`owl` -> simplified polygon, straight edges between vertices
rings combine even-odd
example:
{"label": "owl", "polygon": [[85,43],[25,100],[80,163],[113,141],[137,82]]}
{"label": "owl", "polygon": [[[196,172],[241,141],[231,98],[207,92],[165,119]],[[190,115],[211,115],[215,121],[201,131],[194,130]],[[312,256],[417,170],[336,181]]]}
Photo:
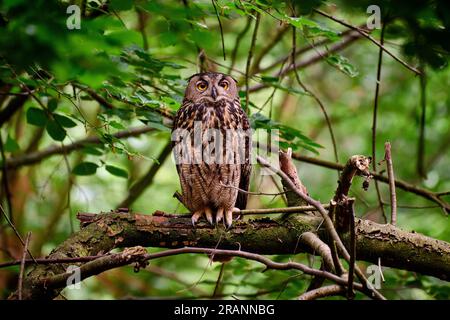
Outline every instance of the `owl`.
{"label": "owl", "polygon": [[194,226],[201,217],[205,217],[210,224],[214,225],[222,221],[228,229],[232,224],[232,214],[239,209],[245,209],[247,200],[251,168],[251,142],[250,127],[247,115],[241,107],[236,81],[229,75],[213,72],[205,72],[191,76],[186,89],[182,105],[175,116],[172,133],[174,156],[182,190],[181,201],[192,213],[192,222]]}

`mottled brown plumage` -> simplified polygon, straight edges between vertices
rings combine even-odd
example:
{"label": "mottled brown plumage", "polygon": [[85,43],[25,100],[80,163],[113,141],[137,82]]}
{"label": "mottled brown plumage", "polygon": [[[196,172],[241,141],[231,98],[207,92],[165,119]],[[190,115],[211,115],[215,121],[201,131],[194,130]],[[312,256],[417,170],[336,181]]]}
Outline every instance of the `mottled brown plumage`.
{"label": "mottled brown plumage", "polygon": [[[229,76],[219,73],[208,72],[194,75],[189,80],[182,106],[177,113],[174,120],[173,132],[184,132],[184,138],[174,139],[174,151],[182,192],[183,203],[193,213],[192,220],[194,225],[203,214],[211,224],[223,220],[228,227],[232,225],[232,213],[235,208],[245,209],[247,201],[247,193],[239,192],[237,188],[248,191],[251,168],[250,159],[251,142],[248,133],[250,128],[247,116],[241,107],[235,80]],[[198,133],[202,134],[200,140],[196,139]],[[187,158],[180,160],[183,156]]]}

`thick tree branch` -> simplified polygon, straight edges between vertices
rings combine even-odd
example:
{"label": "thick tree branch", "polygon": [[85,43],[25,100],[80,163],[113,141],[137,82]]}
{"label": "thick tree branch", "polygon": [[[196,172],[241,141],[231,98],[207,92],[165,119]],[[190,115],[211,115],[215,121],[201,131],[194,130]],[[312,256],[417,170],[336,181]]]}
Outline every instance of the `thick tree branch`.
{"label": "thick tree branch", "polygon": [[[73,257],[80,257],[105,253],[117,247],[143,246],[154,247],[177,248],[188,246],[192,247],[215,248],[220,238],[219,249],[240,250],[260,254],[293,254],[312,250],[307,246],[298,242],[298,237],[305,232],[318,230],[319,237],[327,240],[325,228],[321,227],[322,218],[318,217],[299,215],[281,224],[268,218],[246,222],[238,220],[228,232],[221,232],[222,228],[216,229],[204,221],[192,227],[190,216],[163,215],[160,211],[154,216],[131,213],[120,213],[112,212],[98,215],[84,214],[84,227],[56,248],[47,259],[61,259]],[[384,266],[398,268],[433,276],[450,282],[450,244],[415,233],[409,233],[390,225],[382,225],[366,220],[356,219],[356,235],[357,259],[377,263],[379,257]],[[25,278],[23,292],[24,298],[54,298],[60,291],[32,285],[51,275],[65,273],[68,264],[53,264],[36,266]],[[343,241],[348,244],[349,239],[348,235],[342,235]]]}

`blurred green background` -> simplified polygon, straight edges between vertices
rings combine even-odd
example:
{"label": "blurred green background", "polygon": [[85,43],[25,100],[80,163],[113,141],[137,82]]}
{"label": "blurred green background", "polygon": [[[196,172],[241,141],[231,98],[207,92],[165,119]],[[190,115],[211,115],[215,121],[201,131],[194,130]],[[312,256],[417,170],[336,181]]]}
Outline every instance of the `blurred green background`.
{"label": "blurred green background", "polygon": [[[450,190],[449,150],[450,146],[450,71],[448,67],[450,11],[446,1],[291,1],[132,1],[44,1],[0,0],[0,130],[5,158],[12,162],[53,146],[69,145],[88,136],[99,137],[102,143],[86,146],[73,152],[43,158],[40,162],[8,170],[8,181],[14,222],[21,234],[32,231],[31,249],[35,256],[44,256],[79,228],[75,213],[110,211],[126,199],[130,188],[154,166],[158,168],[152,182],[130,207],[135,211],[150,214],[156,210],[179,213],[187,212],[172,195],[180,187],[171,155],[158,164],[157,159],[170,138],[170,124],[163,116],[179,109],[188,77],[204,68],[229,73],[240,82],[242,103],[246,101],[245,78],[249,53],[257,19],[259,24],[248,75],[250,89],[263,84],[262,90],[249,92],[249,114],[255,126],[282,127],[283,143],[303,155],[336,162],[328,127],[317,101],[299,85],[293,72],[278,76],[279,71],[288,67],[293,46],[292,27],[296,27],[296,47],[306,49],[296,56],[299,77],[304,85],[321,100],[331,121],[339,163],[344,163],[353,154],[372,155],[372,126],[379,47],[363,37],[349,41],[348,28],[317,13],[314,7],[354,25],[364,25],[371,15],[365,11],[369,5],[378,4],[385,23],[384,42],[389,51],[424,72],[424,80],[388,55],[383,55],[379,96],[376,153],[377,162],[384,157],[384,143],[390,140],[396,177],[434,192]],[[221,264],[210,264],[204,255],[183,255],[152,261],[149,267],[135,274],[130,266],[113,270],[83,281],[80,290],[64,290],[63,295],[70,299],[169,298],[175,297],[208,298],[214,290]],[[219,296],[228,299],[294,299],[308,287],[309,277],[296,272],[271,270],[261,274],[263,265],[236,258],[226,265]],[[413,230],[438,239],[450,241],[450,223],[440,207],[421,197],[398,189],[398,226],[405,230]],[[390,299],[449,299],[449,283],[418,274],[385,268],[381,292]],[[326,203],[332,198],[338,178],[334,170],[296,161],[299,175],[312,197]],[[356,199],[357,216],[383,222],[374,183],[366,193],[361,187],[362,179],[356,177],[351,193]],[[0,262],[21,257],[21,246],[2,217]],[[6,298],[17,287],[18,267],[0,270],[0,297]],[[271,177],[263,178],[255,167],[251,184],[251,191],[277,192],[277,187]],[[282,197],[250,196],[248,208],[285,207]],[[114,133],[143,126],[154,128],[152,132],[125,139],[114,138]],[[295,260],[319,266],[319,259],[301,255],[270,257],[278,261]],[[77,5],[81,14],[80,29],[69,29],[77,20],[65,10],[72,4]],[[423,96],[426,108],[423,143],[420,148]],[[379,183],[382,197],[389,204],[388,185]],[[9,214],[6,189],[2,187],[0,201]],[[371,37],[380,40],[381,28],[370,30]],[[349,42],[344,48],[333,51],[336,44]],[[12,115],[7,112],[15,102],[17,106]],[[318,56],[315,63],[305,63]],[[161,249],[149,248],[150,253]]]}

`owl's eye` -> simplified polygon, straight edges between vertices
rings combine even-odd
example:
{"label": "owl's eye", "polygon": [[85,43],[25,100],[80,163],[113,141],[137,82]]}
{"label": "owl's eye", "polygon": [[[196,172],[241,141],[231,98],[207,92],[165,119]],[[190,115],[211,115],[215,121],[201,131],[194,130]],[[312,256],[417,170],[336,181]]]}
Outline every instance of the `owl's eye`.
{"label": "owl's eye", "polygon": [[228,89],[229,85],[228,81],[223,81],[218,84],[226,90]]}
{"label": "owl's eye", "polygon": [[199,91],[204,91],[206,90],[208,86],[206,82],[205,81],[201,81],[197,83],[196,86]]}

